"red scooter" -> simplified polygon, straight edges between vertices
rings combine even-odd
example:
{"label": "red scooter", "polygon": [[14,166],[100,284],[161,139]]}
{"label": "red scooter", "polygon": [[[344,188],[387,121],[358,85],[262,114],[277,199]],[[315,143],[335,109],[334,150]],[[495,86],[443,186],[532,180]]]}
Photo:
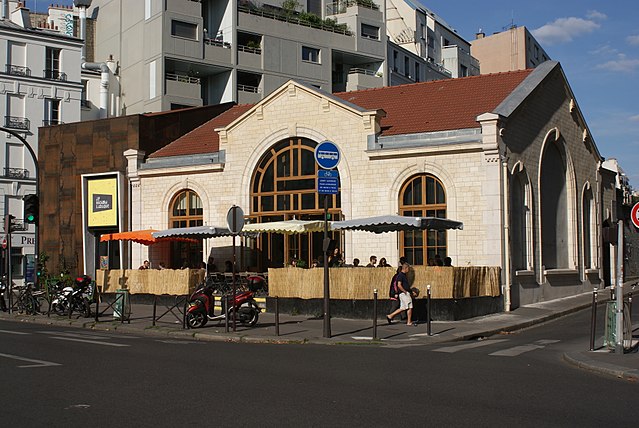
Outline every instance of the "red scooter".
{"label": "red scooter", "polygon": [[251,291],[247,291],[236,294],[234,301],[227,310],[226,307],[226,298],[222,298],[222,309],[221,314],[215,316],[215,302],[213,292],[214,288],[212,284],[207,285],[203,284],[190,296],[186,315],[187,321],[187,325],[191,328],[199,328],[204,326],[209,321],[219,321],[224,320],[228,316],[229,320],[233,320],[233,314],[235,311],[236,321],[244,325],[252,327],[257,324],[261,310],[254,299],[254,293]]}

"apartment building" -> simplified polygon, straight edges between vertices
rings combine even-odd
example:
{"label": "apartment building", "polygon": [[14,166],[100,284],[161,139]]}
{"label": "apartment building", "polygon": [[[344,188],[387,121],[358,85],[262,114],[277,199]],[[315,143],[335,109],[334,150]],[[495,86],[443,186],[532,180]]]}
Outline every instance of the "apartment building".
{"label": "apartment building", "polygon": [[471,54],[481,63],[481,73],[485,74],[534,68],[551,58],[545,51],[525,26],[510,25],[506,30],[487,36],[481,31],[476,35],[476,39],[471,42]]}
{"label": "apartment building", "polygon": [[36,193],[36,160],[33,156],[38,154],[38,128],[79,121],[82,86],[80,76],[80,56],[82,41],[46,27],[41,28],[32,26],[28,9],[18,2],[6,0],[0,4],[2,15],[0,22],[0,62],[6,65],[0,70],[0,113],[3,127],[17,134],[29,144],[30,151],[21,139],[8,132],[0,132],[0,161],[2,165],[0,180],[0,213],[14,215],[16,222],[11,238],[12,276],[19,281],[27,271],[33,273],[35,235],[34,226],[23,223],[23,195]]}
{"label": "apartment building", "polygon": [[390,79],[390,86],[400,84],[451,78],[465,77],[479,74],[479,63],[470,53],[470,43],[464,39],[448,24],[439,16],[429,9],[412,0],[386,0],[386,22],[389,41],[388,52],[388,59]]}

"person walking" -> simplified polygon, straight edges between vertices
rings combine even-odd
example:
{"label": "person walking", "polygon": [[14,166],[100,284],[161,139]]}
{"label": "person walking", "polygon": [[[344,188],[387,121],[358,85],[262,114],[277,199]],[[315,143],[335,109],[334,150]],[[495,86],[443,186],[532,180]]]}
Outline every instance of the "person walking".
{"label": "person walking", "polygon": [[391,324],[394,317],[400,314],[401,312],[406,311],[407,317],[407,325],[413,326],[417,324],[412,322],[412,312],[413,306],[410,286],[406,275],[409,271],[410,267],[409,263],[404,263],[401,268],[401,271],[396,274],[395,283],[399,292],[398,298],[399,296],[400,307],[393,312],[387,315],[387,320],[388,324]]}

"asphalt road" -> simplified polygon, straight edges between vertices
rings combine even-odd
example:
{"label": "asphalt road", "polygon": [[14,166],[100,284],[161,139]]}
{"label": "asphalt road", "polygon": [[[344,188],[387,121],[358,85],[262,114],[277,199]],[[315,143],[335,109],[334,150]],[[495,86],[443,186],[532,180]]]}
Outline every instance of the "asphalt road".
{"label": "asphalt road", "polygon": [[209,343],[125,335],[0,321],[0,400],[2,418],[8,427],[77,426],[119,427],[172,426],[383,426],[467,426],[570,427],[635,426],[639,385],[586,372],[566,364],[561,358],[564,351],[587,346],[588,310],[577,314],[521,332],[470,342],[458,342],[427,346],[333,346]]}

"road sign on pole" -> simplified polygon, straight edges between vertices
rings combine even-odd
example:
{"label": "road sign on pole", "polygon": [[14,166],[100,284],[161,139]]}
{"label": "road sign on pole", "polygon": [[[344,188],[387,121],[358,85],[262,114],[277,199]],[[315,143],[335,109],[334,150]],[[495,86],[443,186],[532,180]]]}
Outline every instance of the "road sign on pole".
{"label": "road sign on pole", "polygon": [[333,142],[329,141],[323,141],[316,146],[315,151],[315,158],[318,165],[323,169],[334,169],[339,164],[340,158],[340,153],[339,149]]}
{"label": "road sign on pole", "polygon": [[633,207],[631,211],[631,220],[635,227],[639,228],[639,203],[636,203]]}
{"label": "road sign on pole", "polygon": [[317,180],[317,190],[319,194],[337,194],[339,186],[339,175],[337,170],[319,170]]}

